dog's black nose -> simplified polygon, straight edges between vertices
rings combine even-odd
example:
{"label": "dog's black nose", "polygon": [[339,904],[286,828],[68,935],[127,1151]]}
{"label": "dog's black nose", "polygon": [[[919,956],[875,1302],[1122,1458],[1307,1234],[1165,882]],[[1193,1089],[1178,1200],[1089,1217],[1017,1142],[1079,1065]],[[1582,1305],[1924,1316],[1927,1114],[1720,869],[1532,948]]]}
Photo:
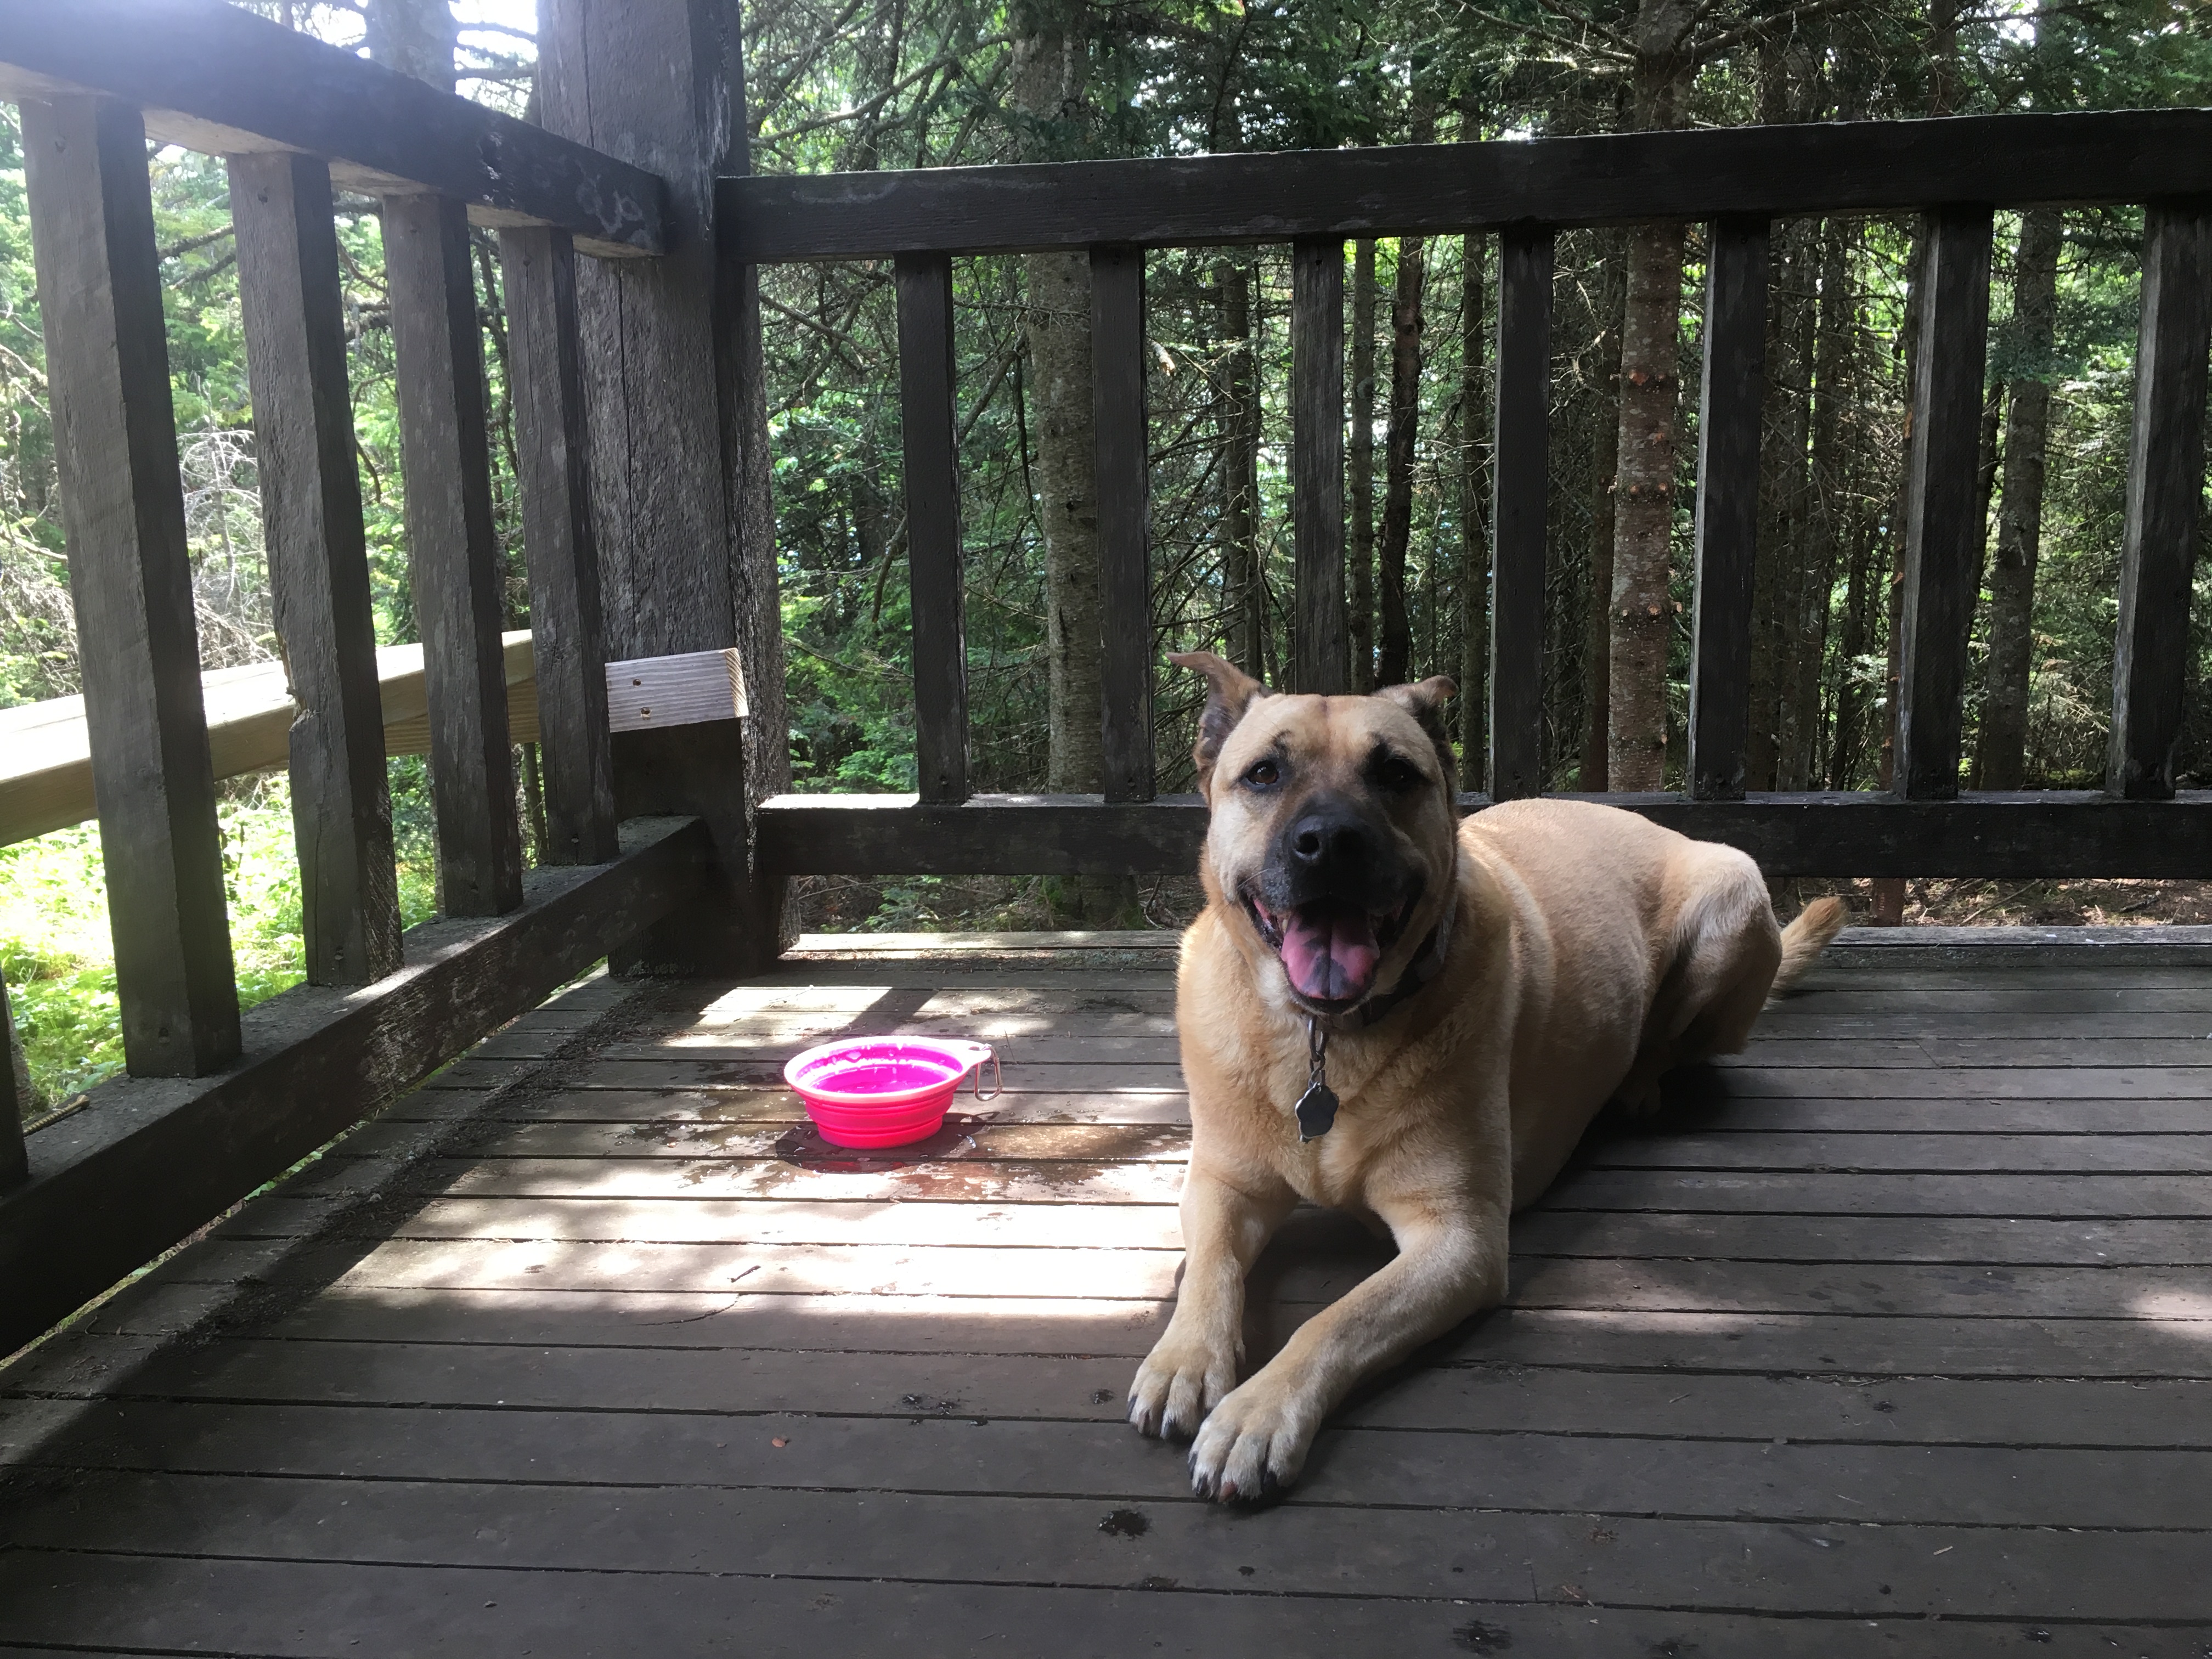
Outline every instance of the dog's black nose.
{"label": "dog's black nose", "polygon": [[1316,812],[1298,819],[1291,829],[1289,850],[1297,863],[1318,872],[1358,864],[1371,849],[1372,833],[1361,820],[1349,816]]}

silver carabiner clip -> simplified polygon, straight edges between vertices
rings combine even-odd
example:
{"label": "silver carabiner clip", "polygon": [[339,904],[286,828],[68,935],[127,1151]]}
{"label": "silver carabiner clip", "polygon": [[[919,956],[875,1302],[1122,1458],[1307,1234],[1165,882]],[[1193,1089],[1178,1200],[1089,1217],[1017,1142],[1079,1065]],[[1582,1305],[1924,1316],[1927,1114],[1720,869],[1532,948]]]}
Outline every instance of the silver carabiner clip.
{"label": "silver carabiner clip", "polygon": [[[999,1058],[994,1048],[988,1045],[976,1045],[983,1049],[982,1056],[976,1061],[972,1073],[974,1097],[979,1103],[997,1098],[1004,1092],[1003,1074]],[[982,1063],[987,1058],[994,1073],[994,1085],[988,1095],[982,1091],[981,1080]]]}

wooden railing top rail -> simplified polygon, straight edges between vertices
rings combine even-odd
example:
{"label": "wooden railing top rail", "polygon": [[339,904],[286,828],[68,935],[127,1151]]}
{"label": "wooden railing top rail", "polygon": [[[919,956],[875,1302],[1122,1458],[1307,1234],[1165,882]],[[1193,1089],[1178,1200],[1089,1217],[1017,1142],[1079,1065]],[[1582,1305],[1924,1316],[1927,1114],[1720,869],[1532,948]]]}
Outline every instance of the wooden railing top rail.
{"label": "wooden railing top rail", "polygon": [[603,256],[659,254],[666,245],[662,181],[647,171],[216,0],[0,0],[0,97],[38,98],[92,91],[140,106],[149,137],[211,154],[231,155],[290,150],[325,159],[336,185],[377,195],[424,190],[465,202],[477,222],[505,226],[544,225],[569,232],[580,251]]}
{"label": "wooden railing top rail", "polygon": [[[95,818],[90,732],[82,696],[0,709],[0,846]],[[301,713],[280,661],[270,661],[207,672],[201,678],[214,774],[218,780],[284,768],[289,757],[291,728]],[[431,744],[423,646],[416,643],[382,647],[374,654],[386,756],[427,754]],[[502,636],[510,738],[519,744],[539,738],[532,638],[527,630],[510,630]]]}
{"label": "wooden railing top rail", "polygon": [[2148,201],[2212,193],[2212,110],[2030,114],[1620,134],[1469,143],[721,179],[722,208],[738,226],[731,252],[742,263],[877,258],[915,252],[1007,253],[1104,245],[1200,246],[1341,237],[1455,233],[1533,220],[1557,228],[1663,218],[1866,213],[1955,203],[2012,205]]}

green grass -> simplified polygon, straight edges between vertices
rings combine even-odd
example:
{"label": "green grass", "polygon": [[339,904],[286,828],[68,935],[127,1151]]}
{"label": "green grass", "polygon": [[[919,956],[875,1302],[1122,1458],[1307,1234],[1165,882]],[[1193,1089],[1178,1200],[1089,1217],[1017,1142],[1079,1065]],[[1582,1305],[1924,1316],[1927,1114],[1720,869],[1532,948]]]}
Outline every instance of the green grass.
{"label": "green grass", "polygon": [[[124,1058],[98,826],[88,823],[0,848],[0,965],[31,1073],[33,1093],[24,1115],[35,1117],[121,1070]],[[303,976],[301,892],[287,781],[274,775],[230,786],[218,808],[233,955],[241,1006],[249,1008],[300,982]],[[393,787],[403,922],[409,927],[434,914],[434,889],[420,763],[394,763]]]}

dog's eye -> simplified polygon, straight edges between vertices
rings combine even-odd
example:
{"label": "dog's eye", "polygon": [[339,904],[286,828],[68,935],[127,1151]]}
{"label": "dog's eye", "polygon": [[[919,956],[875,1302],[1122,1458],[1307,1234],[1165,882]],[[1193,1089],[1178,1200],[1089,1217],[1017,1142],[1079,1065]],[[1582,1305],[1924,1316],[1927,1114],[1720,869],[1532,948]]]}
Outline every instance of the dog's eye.
{"label": "dog's eye", "polygon": [[1384,760],[1377,769],[1376,779],[1383,787],[1396,793],[1408,792],[1420,786],[1426,781],[1419,769],[1401,757],[1392,757]]}
{"label": "dog's eye", "polygon": [[1270,788],[1279,781],[1280,773],[1279,764],[1273,759],[1261,759],[1249,767],[1243,775],[1242,781],[1245,786],[1256,789]]}

